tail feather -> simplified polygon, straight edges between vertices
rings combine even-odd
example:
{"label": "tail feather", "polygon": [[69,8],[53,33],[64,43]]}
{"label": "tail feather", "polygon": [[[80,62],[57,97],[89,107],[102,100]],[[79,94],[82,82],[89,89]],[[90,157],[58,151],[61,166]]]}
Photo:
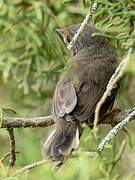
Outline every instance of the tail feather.
{"label": "tail feather", "polygon": [[72,150],[73,149],[77,149],[79,145],[79,133],[78,128],[76,128],[76,132],[75,132],[74,136],[69,136],[65,139],[64,144],[63,142],[59,148],[60,153],[66,156],[70,154]]}
{"label": "tail feather", "polygon": [[56,130],[53,130],[53,131],[49,136],[45,142],[45,144],[44,142],[43,152],[41,153],[46,154],[47,157],[50,158],[51,158],[51,153],[50,155],[52,144],[56,134]]}
{"label": "tail feather", "polygon": [[79,145],[79,132],[78,125],[74,123],[74,124],[63,119],[63,118],[59,118],[56,124],[56,128],[54,130],[50,135],[46,141],[43,148],[43,154],[49,158],[53,159],[53,160],[62,162],[63,161],[65,157],[69,156],[73,149],[76,149]]}

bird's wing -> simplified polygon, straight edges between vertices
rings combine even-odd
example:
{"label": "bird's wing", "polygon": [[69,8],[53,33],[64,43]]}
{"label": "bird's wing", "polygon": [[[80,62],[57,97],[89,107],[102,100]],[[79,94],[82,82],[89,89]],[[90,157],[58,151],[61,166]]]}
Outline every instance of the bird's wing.
{"label": "bird's wing", "polygon": [[[78,62],[79,65],[78,68],[77,76],[79,77],[80,83],[76,91],[77,95],[77,105],[73,111],[73,113],[74,117],[80,121],[84,121],[89,119],[91,121],[93,118],[96,105],[102,96],[105,90],[111,76],[114,73],[115,67],[113,69],[111,62],[105,57],[95,57],[90,54],[89,57],[89,58],[82,55],[77,55],[76,58]],[[111,100],[110,96],[106,102],[105,107],[103,104],[103,110],[101,110],[101,115],[105,113],[112,103],[112,98]],[[104,59],[103,60],[102,64],[100,58]],[[93,60],[95,58],[98,60]],[[97,54],[94,56],[98,56]],[[88,61],[89,59],[89,63]]]}
{"label": "bird's wing", "polygon": [[96,84],[91,81],[90,82],[86,81],[85,81],[80,89],[80,90],[77,94],[78,99],[78,103],[73,113],[74,117],[80,121],[84,121],[92,118],[91,116],[95,110],[96,105],[99,100],[102,96],[105,90],[105,88],[102,88],[98,85],[100,84]]}
{"label": "bird's wing", "polygon": [[73,84],[71,80],[70,79],[70,78],[63,76],[62,75],[56,87],[53,100],[53,112],[54,116],[58,117],[62,117],[66,114],[68,114],[73,111],[73,110],[75,107],[77,103],[77,98],[75,89]]}

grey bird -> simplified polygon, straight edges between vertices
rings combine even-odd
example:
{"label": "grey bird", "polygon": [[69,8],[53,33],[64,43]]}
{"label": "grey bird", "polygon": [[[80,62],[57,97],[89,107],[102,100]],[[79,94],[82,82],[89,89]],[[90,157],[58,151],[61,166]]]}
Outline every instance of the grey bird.
{"label": "grey bird", "polygon": [[[94,115],[95,109],[98,102],[102,96],[105,90],[110,78],[114,72],[117,66],[117,57],[115,51],[104,36],[94,34],[100,32],[97,28],[91,25],[87,25],[85,29],[79,38],[73,49],[70,53],[71,53],[72,59],[67,65],[67,73],[63,73],[60,78],[58,82],[54,93],[53,102],[53,114],[55,122],[55,128],[46,141],[44,145],[43,152],[47,157],[55,161],[63,162],[71,153],[74,149],[78,148],[79,144],[79,140],[83,130],[81,126],[85,121],[91,129],[93,127]],[[63,30],[58,30],[67,45],[68,45],[76,33],[81,24],[76,24],[68,27]],[[116,86],[113,90],[112,94],[106,100],[102,106],[100,111],[99,122],[108,110],[112,108],[118,89]]]}

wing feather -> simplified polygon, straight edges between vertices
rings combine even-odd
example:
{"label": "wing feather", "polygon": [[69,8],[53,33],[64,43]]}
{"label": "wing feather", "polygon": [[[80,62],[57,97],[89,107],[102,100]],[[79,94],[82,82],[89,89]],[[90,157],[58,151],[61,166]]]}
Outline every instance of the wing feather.
{"label": "wing feather", "polygon": [[74,86],[72,82],[68,77],[62,76],[59,81],[56,87],[53,100],[53,114],[57,117],[62,117],[66,114],[68,114],[73,111],[73,110],[75,107],[77,103],[77,99],[76,92]]}

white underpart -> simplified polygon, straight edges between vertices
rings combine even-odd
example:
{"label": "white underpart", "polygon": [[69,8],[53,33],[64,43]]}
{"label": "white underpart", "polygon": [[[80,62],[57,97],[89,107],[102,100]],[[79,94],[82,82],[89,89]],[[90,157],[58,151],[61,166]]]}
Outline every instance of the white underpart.
{"label": "white underpart", "polygon": [[72,147],[72,149],[77,149],[79,146],[79,132],[78,128],[77,128],[75,136],[73,140]]}

